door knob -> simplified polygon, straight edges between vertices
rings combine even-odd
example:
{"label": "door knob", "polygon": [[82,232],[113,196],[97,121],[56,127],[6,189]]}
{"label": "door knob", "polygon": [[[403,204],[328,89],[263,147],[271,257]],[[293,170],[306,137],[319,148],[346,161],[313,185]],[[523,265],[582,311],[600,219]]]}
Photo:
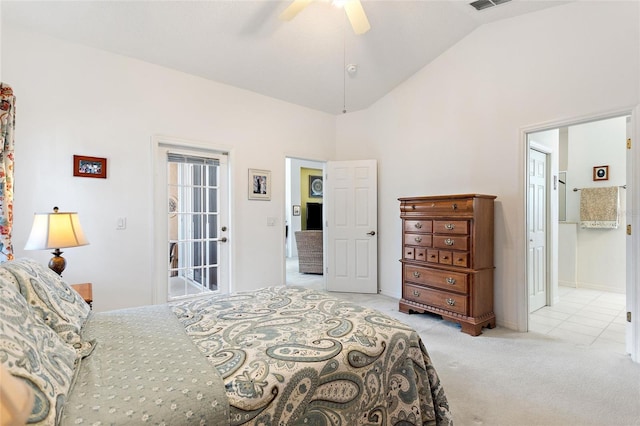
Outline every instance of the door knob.
{"label": "door knob", "polygon": [[371,231],[366,234],[369,235],[373,236],[377,233],[375,231]]}
{"label": "door knob", "polygon": [[223,237],[218,240],[221,242],[226,242],[228,241],[226,237]]}

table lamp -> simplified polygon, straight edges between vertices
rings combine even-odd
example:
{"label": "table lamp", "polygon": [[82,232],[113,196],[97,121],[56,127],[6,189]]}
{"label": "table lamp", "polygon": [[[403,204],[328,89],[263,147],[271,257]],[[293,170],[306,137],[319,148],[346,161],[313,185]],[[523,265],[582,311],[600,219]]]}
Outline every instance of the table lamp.
{"label": "table lamp", "polygon": [[66,261],[61,255],[60,248],[67,248],[81,246],[89,244],[85,236],[79,221],[77,212],[59,212],[58,207],[54,207],[53,213],[35,213],[32,229],[27,242],[25,246],[25,250],[33,250],[56,249],[51,253],[55,256],[50,260],[48,267],[61,276],[61,275],[66,266]]}

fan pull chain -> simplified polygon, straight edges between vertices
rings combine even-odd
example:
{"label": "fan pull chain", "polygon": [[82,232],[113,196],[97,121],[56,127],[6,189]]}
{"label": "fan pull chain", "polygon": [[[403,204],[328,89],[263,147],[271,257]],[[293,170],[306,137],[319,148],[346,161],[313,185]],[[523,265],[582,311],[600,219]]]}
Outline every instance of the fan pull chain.
{"label": "fan pull chain", "polygon": [[342,113],[344,114],[347,112],[346,107],[346,72],[347,74],[346,65],[346,18],[345,21],[345,25],[343,25],[343,65],[342,69],[343,79],[343,109]]}

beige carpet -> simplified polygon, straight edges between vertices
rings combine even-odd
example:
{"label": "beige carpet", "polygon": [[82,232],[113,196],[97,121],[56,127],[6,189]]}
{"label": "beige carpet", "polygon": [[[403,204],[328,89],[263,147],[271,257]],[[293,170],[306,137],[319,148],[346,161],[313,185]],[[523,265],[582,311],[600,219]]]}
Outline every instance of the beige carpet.
{"label": "beige carpet", "polygon": [[[460,327],[431,314],[409,315],[399,313],[396,300],[382,295],[366,295],[342,293],[332,293],[338,296],[377,309],[410,325],[419,332],[434,363],[445,389],[457,426],[487,425],[492,426],[589,426],[619,425],[623,426],[640,425],[640,365],[632,362],[629,357],[601,348],[585,347],[536,333],[519,333],[498,327],[492,330],[485,329],[481,336],[472,337],[460,332]],[[316,286],[317,280],[308,280]]]}

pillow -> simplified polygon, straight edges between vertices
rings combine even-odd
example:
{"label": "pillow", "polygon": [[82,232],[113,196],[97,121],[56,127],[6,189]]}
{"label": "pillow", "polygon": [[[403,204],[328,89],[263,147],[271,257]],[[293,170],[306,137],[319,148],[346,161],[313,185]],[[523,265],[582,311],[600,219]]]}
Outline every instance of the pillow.
{"label": "pillow", "polygon": [[36,316],[13,283],[0,277],[0,362],[8,369],[11,374],[24,380],[34,392],[34,404],[28,423],[35,423],[51,425],[58,423],[64,402],[69,391],[74,374],[74,367],[77,357],[76,353],[70,346],[65,344],[55,331],[46,325],[40,318]]}
{"label": "pillow", "polygon": [[39,317],[59,335],[63,341],[78,348],[82,345],[80,334],[82,328],[90,312],[90,307],[75,290],[70,287],[62,278],[49,268],[31,259],[23,258],[1,264],[0,269],[5,268],[14,275],[19,285],[20,292],[35,314]]}

